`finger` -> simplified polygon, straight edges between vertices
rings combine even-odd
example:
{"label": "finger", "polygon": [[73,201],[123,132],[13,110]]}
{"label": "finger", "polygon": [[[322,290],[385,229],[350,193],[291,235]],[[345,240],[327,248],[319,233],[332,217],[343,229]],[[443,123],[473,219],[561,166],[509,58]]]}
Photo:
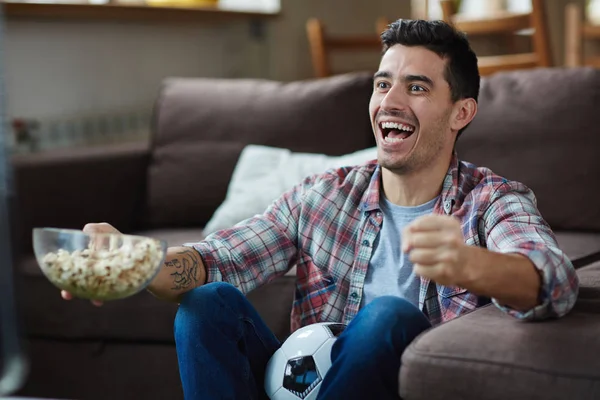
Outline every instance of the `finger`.
{"label": "finger", "polygon": [[453,249],[464,244],[464,240],[461,234],[453,230],[447,230],[443,231],[433,231],[410,233],[405,241],[403,237],[402,247],[404,252],[408,252],[418,248],[428,248],[430,249],[437,248],[441,250]]}
{"label": "finger", "polygon": [[437,266],[427,266],[420,264],[415,264],[413,268],[413,270],[417,276],[418,276],[429,279],[433,281],[437,281],[439,277],[440,274],[439,269]]}
{"label": "finger", "polygon": [[451,233],[432,231],[426,231],[424,232],[412,232],[402,237],[402,249],[404,252],[408,252],[416,248],[437,248],[451,245],[456,241]]}
{"label": "finger", "polygon": [[409,259],[413,265],[417,265],[417,264],[425,266],[432,266],[437,264],[440,262],[439,257],[440,253],[436,248],[435,250],[429,249],[413,249],[409,255]]}
{"label": "finger", "polygon": [[[71,300],[74,298],[72,294],[69,292],[62,290],[61,293],[61,297],[65,300]],[[95,300],[91,300],[91,303],[96,306],[99,307],[103,305],[103,302],[101,301]]]}
{"label": "finger", "polygon": [[407,229],[411,232],[423,231],[436,230],[441,230],[454,228],[461,225],[455,217],[443,215],[431,214],[416,218],[412,223],[407,226]]}
{"label": "finger", "polygon": [[100,249],[105,247],[109,247],[109,239],[104,234],[121,233],[111,225],[107,223],[89,223],[84,226],[83,231],[86,234],[90,237],[90,247],[96,249]]}
{"label": "finger", "polygon": [[420,264],[427,267],[434,266],[447,270],[454,270],[454,267],[459,266],[460,252],[452,249],[441,250],[435,249],[413,249],[408,257],[413,264]]}
{"label": "finger", "polygon": [[83,228],[83,232],[87,234],[97,233],[101,231],[102,228],[101,228],[99,223],[87,223]]}
{"label": "finger", "polygon": [[62,290],[61,293],[61,297],[65,300],[72,300],[73,298],[72,294],[66,291]]}
{"label": "finger", "polygon": [[107,223],[101,222],[103,223],[90,223],[86,224],[83,228],[83,232],[87,234],[96,233],[119,233],[119,231],[111,225]]}

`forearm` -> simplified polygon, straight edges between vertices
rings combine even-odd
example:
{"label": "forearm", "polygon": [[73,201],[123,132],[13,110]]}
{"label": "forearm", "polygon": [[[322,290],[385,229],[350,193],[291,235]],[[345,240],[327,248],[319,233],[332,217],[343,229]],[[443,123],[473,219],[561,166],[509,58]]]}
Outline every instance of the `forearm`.
{"label": "forearm", "polygon": [[468,251],[465,280],[461,285],[475,294],[496,299],[499,304],[504,305],[519,311],[526,311],[538,305],[540,289],[542,283],[540,274],[528,258],[519,254],[506,254],[493,252],[483,248],[468,245]]}
{"label": "forearm", "polygon": [[179,302],[181,296],[190,290],[204,284],[206,280],[206,269],[198,252],[192,248],[188,247],[171,247],[167,249],[167,254],[164,262],[159,272],[147,288],[155,296],[166,301]]}

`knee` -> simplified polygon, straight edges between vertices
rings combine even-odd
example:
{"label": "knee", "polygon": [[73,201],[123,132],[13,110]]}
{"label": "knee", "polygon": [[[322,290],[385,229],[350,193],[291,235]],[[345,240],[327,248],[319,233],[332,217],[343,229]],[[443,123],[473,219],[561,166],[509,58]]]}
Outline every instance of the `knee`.
{"label": "knee", "polygon": [[175,324],[184,324],[191,319],[205,319],[210,315],[214,315],[216,310],[226,307],[232,308],[236,302],[236,297],[243,297],[243,294],[231,284],[222,282],[212,282],[191,290],[183,295],[176,315]]}
{"label": "knee", "polygon": [[230,284],[221,282],[214,282],[202,286],[189,291],[182,298],[175,317],[174,326],[174,331],[176,342],[181,343],[187,340],[195,340],[199,332],[211,332],[216,335],[215,330],[217,330],[230,325],[239,319],[239,315],[243,312],[243,308],[246,301],[242,292]]}
{"label": "knee", "polygon": [[356,318],[356,322],[360,330],[364,329],[367,334],[375,340],[382,340],[390,335],[398,337],[399,334],[405,340],[411,340],[423,331],[432,326],[426,316],[415,306],[405,299],[393,296],[383,296],[375,299],[361,310]]}
{"label": "knee", "polygon": [[201,309],[205,305],[212,305],[216,302],[220,302],[224,299],[233,298],[237,296],[243,296],[241,292],[231,284],[223,282],[212,282],[191,290],[183,295],[180,304],[180,309],[183,308]]}
{"label": "knee", "polygon": [[332,361],[342,356],[360,359],[362,364],[368,364],[374,367],[391,362],[399,362],[401,355],[406,347],[421,333],[431,326],[425,315],[416,307],[405,299],[392,296],[382,296],[374,300],[362,309],[336,341],[332,349]]}
{"label": "knee", "polygon": [[405,299],[393,296],[383,296],[375,299],[363,309],[365,315],[377,325],[384,324],[388,326],[394,325],[400,323],[405,324],[409,323],[414,324],[419,324],[425,322],[429,324],[425,315],[414,305]]}

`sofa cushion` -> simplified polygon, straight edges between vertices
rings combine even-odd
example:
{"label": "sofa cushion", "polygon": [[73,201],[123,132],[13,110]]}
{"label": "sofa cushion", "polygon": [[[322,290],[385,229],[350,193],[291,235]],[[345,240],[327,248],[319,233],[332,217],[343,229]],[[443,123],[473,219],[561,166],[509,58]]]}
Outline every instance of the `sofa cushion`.
{"label": "sofa cushion", "polygon": [[146,230],[134,232],[135,235],[145,236],[163,240],[167,243],[168,247],[179,246],[185,243],[202,241],[206,236],[203,230],[198,228],[179,228],[177,229],[160,229]]}
{"label": "sofa cushion", "polygon": [[537,323],[517,321],[494,306],[488,306],[429,330],[417,338],[403,354],[400,381],[401,394],[406,400],[434,399],[533,399],[546,400],[571,398],[581,400],[600,398],[600,360],[597,356],[600,331],[600,262],[578,270],[581,282],[581,292],[573,311],[561,320],[549,320]]}
{"label": "sofa cushion", "polygon": [[237,163],[228,187],[226,198],[223,203],[219,206],[204,228],[207,234],[230,227],[257,214],[262,214],[272,202],[310,175],[321,173],[331,168],[358,165],[377,158],[377,148],[373,147],[341,156],[328,156],[323,154],[307,153],[297,153],[284,149],[265,146],[249,145],[244,148]]}
{"label": "sofa cushion", "polygon": [[214,211],[225,198],[228,184],[241,151],[247,143],[284,148],[299,152],[341,155],[372,146],[374,142],[368,114],[368,105],[372,88],[372,76],[365,73],[355,73],[328,78],[286,83],[262,80],[183,79],[168,79],[156,104],[155,127],[148,178],[147,206],[144,220],[149,227],[178,226],[204,226]]}
{"label": "sofa cushion", "polygon": [[584,232],[555,231],[555,233],[559,246],[573,262],[585,260],[592,255],[600,252],[600,233]]}
{"label": "sofa cushion", "polygon": [[590,313],[600,314],[600,262],[597,262],[588,266],[578,270],[578,275],[580,282],[580,289],[578,299],[576,305],[577,310],[578,310]]}
{"label": "sofa cushion", "polygon": [[460,158],[490,168],[495,172],[508,178],[523,182],[536,193],[539,210],[554,229],[600,231],[600,208],[596,202],[600,194],[597,178],[600,174],[600,137],[597,133],[600,119],[597,105],[600,101],[600,70],[585,68],[562,69],[552,68],[499,73],[483,79],[480,94],[478,115],[456,143]]}

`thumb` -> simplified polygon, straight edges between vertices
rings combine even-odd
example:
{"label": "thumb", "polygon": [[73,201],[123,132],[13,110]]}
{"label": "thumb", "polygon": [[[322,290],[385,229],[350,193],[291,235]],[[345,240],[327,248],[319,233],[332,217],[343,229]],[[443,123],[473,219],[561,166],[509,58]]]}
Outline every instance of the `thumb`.
{"label": "thumb", "polygon": [[83,228],[83,232],[87,234],[98,233],[120,233],[118,230],[111,225],[103,222],[104,223],[90,223],[86,224]]}
{"label": "thumb", "polygon": [[112,247],[112,243],[111,239],[103,236],[102,234],[119,234],[120,232],[115,228],[111,225],[107,223],[87,223],[83,229],[83,233],[89,235],[90,239],[90,248],[97,249],[108,248]]}

